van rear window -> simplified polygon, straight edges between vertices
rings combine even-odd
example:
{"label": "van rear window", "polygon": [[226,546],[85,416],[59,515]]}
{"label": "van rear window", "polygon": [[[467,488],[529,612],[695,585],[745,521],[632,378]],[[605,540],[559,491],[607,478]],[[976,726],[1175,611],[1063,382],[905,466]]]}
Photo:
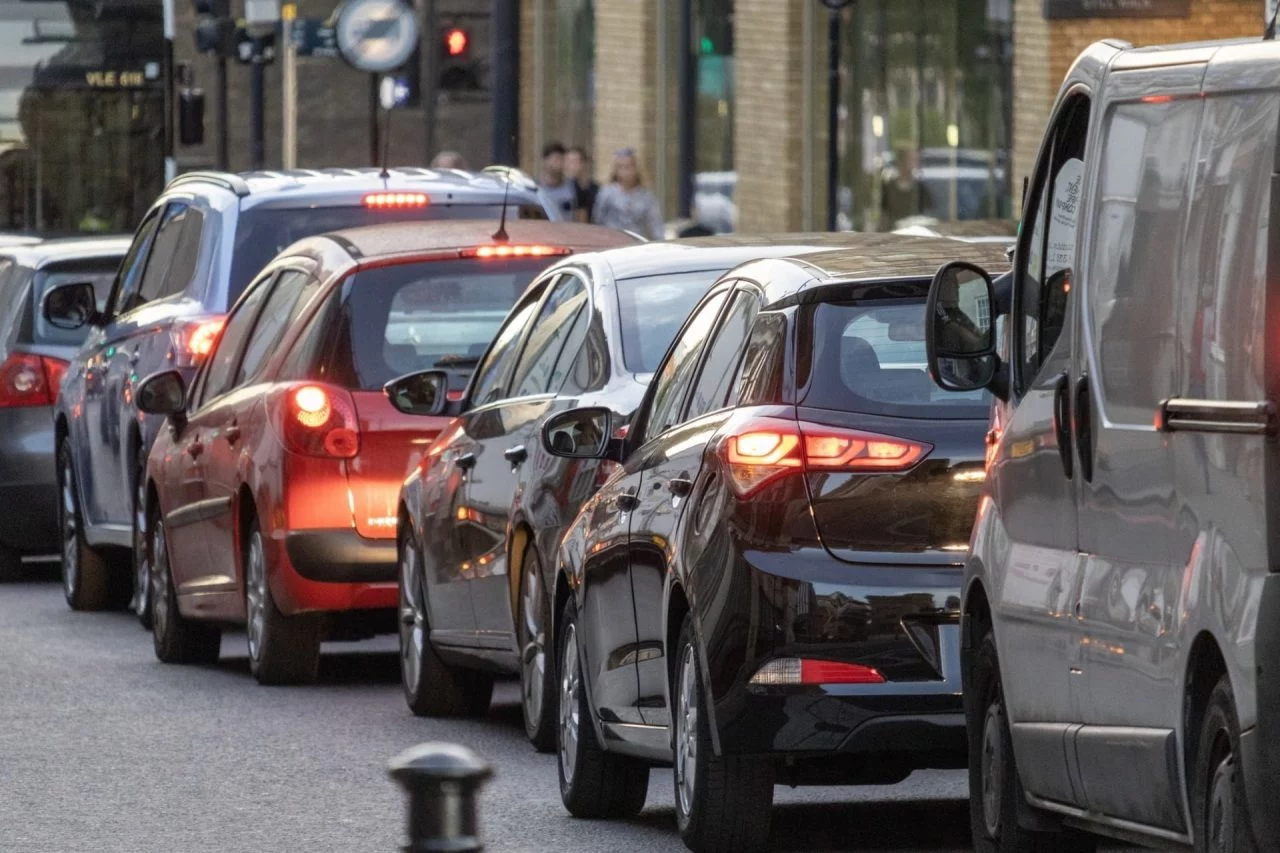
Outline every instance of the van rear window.
{"label": "van rear window", "polygon": [[924,336],[925,306],[924,299],[850,303],[822,303],[807,312],[811,329],[799,339],[811,342],[810,374],[800,402],[803,406],[898,417],[984,419],[990,415],[990,397],[985,391],[962,393],[949,392],[936,385],[928,374]]}

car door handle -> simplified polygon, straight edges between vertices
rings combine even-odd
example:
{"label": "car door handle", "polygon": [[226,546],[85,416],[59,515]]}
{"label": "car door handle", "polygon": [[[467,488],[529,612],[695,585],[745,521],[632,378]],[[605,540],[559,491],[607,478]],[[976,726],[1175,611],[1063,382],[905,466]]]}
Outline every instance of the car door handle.
{"label": "car door handle", "polygon": [[1073,478],[1073,451],[1071,439],[1070,405],[1069,394],[1069,374],[1064,370],[1057,378],[1054,385],[1053,416],[1053,427],[1064,475],[1068,479]]}
{"label": "car door handle", "polygon": [[1080,469],[1083,479],[1087,482],[1091,482],[1093,469],[1092,422],[1090,383],[1089,376],[1078,377],[1075,387],[1074,396],[1074,415],[1073,428],[1075,436],[1076,453],[1079,458]]}
{"label": "car door handle", "polygon": [[474,468],[477,459],[473,453],[466,453],[456,458],[455,463],[456,467],[464,471],[468,471]]}
{"label": "car door handle", "polygon": [[519,445],[507,449],[504,453],[504,458],[514,466],[522,464],[527,459],[528,453],[524,445]]}
{"label": "car door handle", "polygon": [[235,444],[241,438],[241,431],[237,424],[233,423],[226,428],[223,432],[223,436],[229,444]]}
{"label": "car door handle", "polygon": [[621,512],[631,512],[638,508],[640,501],[636,494],[627,492],[617,495],[614,500],[615,505]]}
{"label": "car door handle", "polygon": [[674,478],[668,481],[668,490],[677,498],[682,498],[686,497],[692,492],[693,484],[691,480],[683,478]]}

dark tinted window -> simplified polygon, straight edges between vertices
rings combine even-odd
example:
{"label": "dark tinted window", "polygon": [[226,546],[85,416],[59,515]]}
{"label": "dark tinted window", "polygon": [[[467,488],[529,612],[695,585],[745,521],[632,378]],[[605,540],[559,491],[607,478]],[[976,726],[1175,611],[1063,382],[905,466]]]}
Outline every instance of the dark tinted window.
{"label": "dark tinted window", "polygon": [[264,307],[257,325],[246,348],[241,364],[237,372],[236,385],[242,384],[249,379],[257,377],[282,339],[293,319],[316,289],[309,274],[303,271],[287,269],[280,273],[276,284]]}
{"label": "dark tinted window", "polygon": [[[404,221],[431,221],[449,219],[499,219],[502,205],[459,205],[433,204],[423,208],[410,208],[402,210],[372,210],[363,206],[281,208],[271,205],[252,208],[241,213],[236,229],[235,244],[230,280],[230,303],[234,301],[252,279],[279,253],[298,240],[319,234],[357,227]],[[508,208],[510,218],[534,218],[526,206],[511,204]]]}
{"label": "dark tinted window", "polygon": [[693,376],[699,357],[712,330],[720,308],[727,296],[727,291],[718,294],[704,302],[690,320],[654,380],[655,388],[651,412],[645,431],[645,440],[654,438],[681,422],[682,405]]}
{"label": "dark tinted window", "polygon": [[801,338],[813,342],[810,375],[800,402],[804,406],[893,416],[914,417],[987,418],[989,413],[989,399],[985,391],[957,393],[942,390],[927,374],[924,335],[924,299],[918,301],[866,302],[855,304],[822,304],[806,310],[812,333]]}
{"label": "dark tinted window", "polygon": [[205,404],[231,388],[236,367],[239,361],[239,356],[252,329],[258,309],[269,290],[270,281],[265,281],[254,287],[229,318],[210,360],[201,394],[200,405]]}
{"label": "dark tinted window", "polygon": [[344,284],[344,307],[328,358],[334,371],[334,379],[355,388],[374,390],[400,375],[433,368],[470,371],[484,352],[510,309],[532,280],[547,264],[547,260],[517,260],[509,261],[479,260],[431,261],[376,268],[357,273]]}
{"label": "dark tinted window", "polygon": [[709,348],[690,400],[687,419],[691,420],[704,414],[724,408],[728,402],[729,392],[737,371],[753,321],[759,309],[759,301],[755,295],[747,292],[737,292],[723,319]]}
{"label": "dark tinted window", "polygon": [[121,266],[113,297],[112,310],[116,314],[126,311],[136,295],[154,236],[161,217],[161,211],[157,210],[148,216],[140,226]]}
{"label": "dark tinted window", "polygon": [[78,345],[87,337],[88,329],[65,330],[53,327],[44,320],[43,311],[39,310],[45,293],[58,286],[75,282],[89,282],[93,283],[99,309],[104,307],[119,264],[118,256],[98,259],[50,264],[35,273],[33,283],[30,316],[34,318],[33,339],[38,343]]}
{"label": "dark tinted window", "polygon": [[335,325],[342,309],[340,290],[335,290],[325,299],[324,303],[307,321],[305,327],[293,344],[277,375],[282,380],[323,380],[327,378],[323,373],[324,365],[320,363],[320,356],[329,337],[328,330]]}
{"label": "dark tinted window", "polygon": [[757,316],[744,356],[730,405],[762,405],[780,403],[782,399],[783,373],[786,351],[787,318],[779,313],[765,313]]}
{"label": "dark tinted window", "polygon": [[192,215],[191,210],[185,203],[170,203],[161,220],[136,298],[130,300],[129,307],[133,308],[183,289],[194,271],[194,259],[185,279],[181,279],[182,270],[178,268],[179,249],[184,240],[184,233]]}
{"label": "dark tinted window", "polygon": [[566,351],[576,355],[584,337],[588,300],[586,288],[582,280],[576,275],[565,274],[560,277],[550,292],[534,322],[512,384],[511,398],[557,391],[567,369]]}
{"label": "dark tinted window", "polygon": [[652,373],[657,369],[673,338],[697,302],[717,279],[724,270],[705,271],[619,280],[616,286],[620,310],[624,363],[628,371],[639,374]]}

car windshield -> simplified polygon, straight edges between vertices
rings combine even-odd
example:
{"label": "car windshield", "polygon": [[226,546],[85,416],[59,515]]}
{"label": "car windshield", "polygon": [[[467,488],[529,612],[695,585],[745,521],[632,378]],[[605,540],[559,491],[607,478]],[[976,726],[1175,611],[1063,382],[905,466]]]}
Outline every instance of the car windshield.
{"label": "car windshield", "polygon": [[[281,208],[273,206],[256,207],[242,213],[237,226],[230,282],[231,286],[228,304],[233,304],[247,285],[271,259],[298,240],[329,232],[399,221],[431,221],[447,219],[499,219],[502,208],[500,204],[431,204],[426,207],[382,210],[356,206]],[[545,211],[539,205],[509,204],[508,215],[513,218],[547,219]]]}
{"label": "car windshield", "polygon": [[475,367],[512,306],[530,283],[553,259],[488,260],[428,261],[373,268],[354,274],[344,286],[342,318],[334,352],[335,365],[349,360],[349,386],[372,391],[401,375],[434,368],[468,372]]}
{"label": "car windshield", "polygon": [[725,270],[708,270],[619,280],[616,288],[618,296],[622,330],[622,349],[626,369],[635,374],[650,374],[656,371],[672,341],[694,306]]}
{"label": "car windshield", "polygon": [[811,333],[803,337],[812,342],[811,371],[801,406],[901,417],[987,418],[991,403],[986,391],[959,393],[943,390],[928,376],[925,340],[925,306],[924,299],[874,303],[822,303],[811,311]]}

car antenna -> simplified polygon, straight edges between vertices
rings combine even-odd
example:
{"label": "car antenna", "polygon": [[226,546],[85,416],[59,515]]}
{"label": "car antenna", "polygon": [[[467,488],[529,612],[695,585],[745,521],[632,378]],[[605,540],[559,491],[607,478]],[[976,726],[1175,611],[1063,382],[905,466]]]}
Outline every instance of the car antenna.
{"label": "car antenna", "polygon": [[391,117],[394,109],[389,108],[382,104],[385,115],[383,123],[383,129],[382,150],[380,153],[380,170],[379,178],[388,182],[391,176],[388,167],[390,140],[390,135]]}
{"label": "car antenna", "polygon": [[510,239],[505,227],[506,225],[509,192],[512,181],[511,171],[509,167],[505,173],[506,180],[504,186],[504,193],[499,226],[496,232],[492,236],[493,241],[497,243],[509,243]]}
{"label": "car antenna", "polygon": [[1276,6],[1272,11],[1270,19],[1264,32],[1263,40],[1275,40],[1277,28],[1277,18],[1280,17],[1280,2]]}

